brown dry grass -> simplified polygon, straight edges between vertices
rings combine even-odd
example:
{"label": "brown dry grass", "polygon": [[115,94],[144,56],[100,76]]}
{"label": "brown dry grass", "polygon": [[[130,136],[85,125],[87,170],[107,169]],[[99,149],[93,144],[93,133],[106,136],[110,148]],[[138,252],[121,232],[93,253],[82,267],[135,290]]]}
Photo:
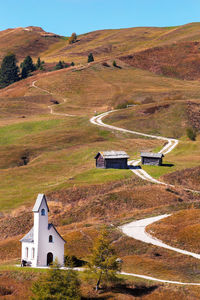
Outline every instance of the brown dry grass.
{"label": "brown dry grass", "polygon": [[0,275],[1,280],[0,287],[0,298],[2,299],[11,300],[9,299],[16,300],[27,300],[32,294],[30,291],[31,286],[36,277],[35,274],[31,274],[31,272],[26,274],[21,274],[18,272],[10,272],[6,271],[8,272],[1,272]]}
{"label": "brown dry grass", "polygon": [[195,102],[177,100],[169,101],[166,100],[162,102],[160,101],[155,103],[145,104],[131,108],[124,110],[118,111],[109,116],[105,118],[105,122],[121,127],[128,129],[146,133],[151,134],[160,135],[168,137],[179,138],[186,135],[186,130],[191,124],[191,118],[195,118],[195,115],[198,116],[199,110],[196,110],[192,115],[189,113],[188,104],[190,105],[190,110],[192,110],[192,107],[199,107],[199,100],[193,101]]}
{"label": "brown dry grass", "polygon": [[179,248],[194,252],[199,253],[199,249],[200,245],[199,241],[200,231],[200,213],[199,209],[190,208],[192,209],[182,211],[175,213],[170,217],[149,226],[148,231],[165,242],[173,246],[179,247]]}
{"label": "brown dry grass", "polygon": [[78,37],[78,42],[70,45],[65,41],[61,41],[56,44],[54,44],[46,51],[40,55],[49,61],[53,61],[61,59],[68,61],[83,62],[87,62],[87,55],[91,52],[93,53],[96,61],[104,59],[113,59],[114,57],[137,52],[146,49],[158,46],[171,44],[175,41],[178,43],[184,41],[194,41],[199,40],[199,23],[194,23],[181,26],[160,28],[150,27],[131,28],[115,30],[101,30],[84,34]]}
{"label": "brown dry grass", "polygon": [[138,70],[131,67],[124,67],[121,69],[114,68],[112,67],[108,68],[96,63],[81,71],[63,70],[50,73],[46,77],[42,77],[38,80],[37,85],[42,88],[48,90],[56,96],[65,98],[68,101],[61,107],[57,107],[56,110],[61,112],[63,111],[78,114],[83,112],[92,114],[110,109],[118,105],[123,102],[134,103],[140,103],[150,96],[152,96],[154,101],[159,101],[168,99],[172,96],[172,100],[177,99],[200,98],[199,82],[183,81],[162,77],[153,74],[146,71]]}
{"label": "brown dry grass", "polygon": [[166,182],[170,182],[175,185],[183,186],[187,186],[187,187],[195,190],[199,190],[200,174],[200,167],[195,167],[193,168],[189,168],[181,171],[177,171],[170,174],[168,174],[163,177]]}
{"label": "brown dry grass", "polygon": [[166,76],[189,80],[198,80],[200,77],[199,66],[200,68],[199,61],[200,56],[199,51],[199,42],[186,42],[182,43],[175,43],[168,46],[151,48],[141,52],[135,53],[132,55],[121,57],[121,60],[129,64],[134,67],[143,69],[154,73],[159,74]]}
{"label": "brown dry grass", "polygon": [[41,29],[36,27],[29,31],[22,28],[8,29],[0,32],[0,45],[1,43],[0,60],[4,56],[9,52],[11,52],[15,53],[18,59],[20,60],[24,58],[25,56],[30,55],[36,57],[40,55],[40,53],[46,50],[52,45],[56,43],[60,40],[61,40],[61,37],[54,37],[48,38],[41,36],[45,32]]}
{"label": "brown dry grass", "polygon": [[[194,23],[181,26],[160,28],[151,27],[141,28],[131,28],[115,30],[102,30],[88,33],[78,36],[78,42],[71,45],[69,45],[68,41],[60,37],[44,37],[42,29],[33,26],[31,31],[27,31],[22,28],[11,29],[5,30],[0,32],[0,42],[2,46],[1,48],[0,57],[4,55],[9,51],[15,52],[20,60],[26,55],[30,55],[34,57],[40,56],[48,62],[63,60],[67,61],[86,62],[88,53],[93,52],[96,60],[109,59],[123,54],[123,55],[132,53],[157,46],[168,45],[172,44],[175,40],[178,43],[184,41],[195,41],[199,39],[199,23]],[[12,45],[10,42],[12,39]]]}
{"label": "brown dry grass", "polygon": [[[111,287],[99,293],[95,292],[93,288],[95,284],[95,279],[91,280],[92,286],[88,284],[84,277],[80,274],[79,274],[82,282],[81,286],[81,290],[83,298],[81,299],[105,299],[109,300],[114,299],[118,299],[128,300],[140,298],[145,299],[156,299],[160,300],[175,299],[179,300],[180,299],[197,299],[198,295],[198,288],[194,287],[183,287],[157,284],[153,282],[146,283],[145,281],[131,278],[126,279],[126,285],[119,285],[115,288]],[[11,271],[6,271],[0,272],[1,280],[0,290],[1,294],[1,298],[6,299],[12,299],[10,300],[20,299],[24,300],[31,296],[30,289],[32,284],[38,277],[40,272],[34,273],[29,270],[21,272],[19,270]],[[10,295],[4,296],[5,291],[12,293]]]}

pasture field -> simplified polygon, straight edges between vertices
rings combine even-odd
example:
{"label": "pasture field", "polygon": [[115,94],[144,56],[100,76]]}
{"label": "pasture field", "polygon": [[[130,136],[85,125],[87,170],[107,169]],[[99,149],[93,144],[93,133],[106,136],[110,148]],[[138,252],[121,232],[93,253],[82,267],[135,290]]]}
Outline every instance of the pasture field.
{"label": "pasture field", "polygon": [[[27,203],[39,192],[49,192],[62,186],[62,189],[73,185],[98,184],[109,181],[114,181],[133,176],[129,170],[96,170],[94,157],[99,150],[116,149],[121,148],[121,141],[125,143],[124,149],[132,156],[132,144],[134,144],[134,151],[139,151],[145,141],[131,136],[125,136],[122,134],[116,134],[109,131],[102,130],[90,124],[87,118],[83,117],[76,118],[50,117],[41,117],[31,121],[25,119],[25,121],[1,127],[0,136],[0,156],[1,176],[0,190],[1,198],[0,205],[1,209],[11,209],[20,205]],[[159,141],[149,140],[145,142],[153,149],[159,145]]]}
{"label": "pasture field", "polygon": [[[174,41],[192,43],[199,39],[199,22],[178,27],[154,28],[135,28],[116,30],[103,30],[79,36],[77,44],[69,45],[66,37],[56,37],[43,39],[40,29],[27,32],[22,29],[0,32],[0,43],[4,46],[0,51],[1,58],[4,54],[9,39],[13,39],[11,50],[16,52],[19,62],[23,59],[23,52],[32,55],[35,61],[38,55],[47,62],[53,63],[63,60],[67,62],[75,61],[75,67],[54,71],[38,71],[26,79],[15,83],[0,91],[0,269],[0,298],[5,296],[6,291],[11,293],[8,299],[28,299],[31,285],[43,271],[26,269],[22,270],[12,266],[20,261],[20,245],[19,240],[33,225],[32,206],[38,193],[46,193],[50,209],[49,221],[54,223],[67,242],[65,253],[87,260],[94,241],[102,225],[106,225],[110,233],[110,237],[119,257],[123,259],[123,271],[153,276],[162,279],[189,282],[200,282],[199,264],[197,260],[134,240],[123,235],[118,227],[122,224],[138,219],[165,213],[173,213],[172,217],[150,226],[148,230],[157,237],[172,245],[198,252],[199,246],[199,194],[185,191],[183,187],[199,189],[199,169],[200,153],[199,120],[200,90],[199,81],[184,80],[157,75],[148,71],[138,69],[121,60],[121,55],[128,55],[154,47],[173,47]],[[178,146],[164,158],[164,167],[144,166],[144,170],[154,177],[175,185],[175,187],[162,186],[143,181],[129,170],[96,170],[94,157],[98,151],[109,150],[125,150],[132,159],[138,158],[141,150],[158,152],[165,144],[161,141],[140,136],[118,132],[93,125],[89,121],[91,117],[112,109],[117,110],[104,119],[105,123],[139,132],[180,139]],[[146,299],[196,299],[199,295],[199,287],[174,286],[141,280],[133,277],[124,277],[128,286],[96,295],[89,285],[84,274],[80,274],[84,299],[131,299],[139,295]],[[186,135],[187,128],[193,126],[197,131],[197,141],[190,141]],[[38,38],[42,47],[36,47],[34,52],[29,52],[31,44]],[[93,52],[95,63],[86,64],[88,52]],[[112,66],[115,59],[118,67]],[[71,114],[74,116],[65,116],[60,114]],[[22,46],[24,38],[27,42]],[[127,109],[127,105],[135,105]]]}
{"label": "pasture field", "polygon": [[[196,141],[189,140],[186,135],[187,128],[191,127],[191,121],[188,112],[188,108],[187,101],[164,101],[166,102],[148,104],[135,106],[135,107],[114,112],[104,119],[104,122],[119,127],[145,133],[172,138],[179,138],[179,145],[163,159],[163,166],[142,166],[143,169],[149,173],[152,177],[159,178],[167,174],[168,174],[185,169],[197,167],[199,166],[200,156],[200,141],[198,135]],[[147,146],[141,151],[148,151],[150,150]],[[170,180],[170,176],[167,177],[167,182],[171,183]],[[200,103],[197,99],[194,103]]]}

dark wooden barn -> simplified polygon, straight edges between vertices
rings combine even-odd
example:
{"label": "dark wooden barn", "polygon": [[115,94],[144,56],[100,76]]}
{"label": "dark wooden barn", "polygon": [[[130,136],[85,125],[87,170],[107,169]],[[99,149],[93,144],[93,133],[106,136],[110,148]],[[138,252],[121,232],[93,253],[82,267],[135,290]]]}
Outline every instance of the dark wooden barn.
{"label": "dark wooden barn", "polygon": [[104,151],[102,152],[98,152],[96,156],[95,155],[96,163],[96,167],[99,168],[105,168],[122,169],[127,169],[128,167],[127,161],[129,157],[126,152],[122,151]]}
{"label": "dark wooden barn", "polygon": [[141,152],[141,161],[143,165],[152,165],[161,166],[162,164],[162,160],[164,156],[162,153],[155,153],[145,152]]}

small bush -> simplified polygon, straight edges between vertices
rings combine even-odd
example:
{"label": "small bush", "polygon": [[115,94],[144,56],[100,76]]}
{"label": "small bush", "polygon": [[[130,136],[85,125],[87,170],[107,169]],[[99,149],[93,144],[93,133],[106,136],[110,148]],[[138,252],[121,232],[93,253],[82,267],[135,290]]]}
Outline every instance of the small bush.
{"label": "small bush", "polygon": [[68,39],[69,44],[72,44],[76,42],[77,41],[77,37],[76,33],[72,33],[71,37],[69,38]]}
{"label": "small bush", "polygon": [[61,61],[60,60],[56,66],[55,65],[55,70],[59,70],[64,68],[63,62]]}
{"label": "small bush", "polygon": [[187,128],[187,132],[186,130],[187,136],[190,140],[195,141],[196,139],[196,131],[192,128]]}
{"label": "small bush", "polygon": [[122,69],[122,67],[118,65],[117,64],[115,60],[113,62],[113,67],[120,69]]}
{"label": "small bush", "polygon": [[123,101],[122,101],[116,105],[118,106],[114,107],[117,109],[124,109],[128,107],[128,105],[133,105],[133,103],[129,101],[125,100]]}
{"label": "small bush", "polygon": [[116,67],[117,67],[117,64],[115,60],[113,62],[113,66]]}
{"label": "small bush", "polygon": [[91,52],[88,56],[88,63],[95,61],[94,60],[93,54]]}

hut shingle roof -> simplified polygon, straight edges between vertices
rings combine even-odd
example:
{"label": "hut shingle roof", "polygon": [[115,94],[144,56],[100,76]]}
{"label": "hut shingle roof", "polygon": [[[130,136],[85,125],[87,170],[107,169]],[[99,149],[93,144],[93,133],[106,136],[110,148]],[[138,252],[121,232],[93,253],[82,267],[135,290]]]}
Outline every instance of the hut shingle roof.
{"label": "hut shingle roof", "polygon": [[118,159],[122,158],[126,158],[128,159],[129,157],[125,151],[102,151],[98,152],[98,153],[95,158],[98,158],[96,157],[100,154],[102,155],[104,159],[113,159],[120,158]]}
{"label": "hut shingle roof", "polygon": [[157,153],[145,152],[141,152],[141,157],[157,158],[161,158],[165,156],[161,153]]}

